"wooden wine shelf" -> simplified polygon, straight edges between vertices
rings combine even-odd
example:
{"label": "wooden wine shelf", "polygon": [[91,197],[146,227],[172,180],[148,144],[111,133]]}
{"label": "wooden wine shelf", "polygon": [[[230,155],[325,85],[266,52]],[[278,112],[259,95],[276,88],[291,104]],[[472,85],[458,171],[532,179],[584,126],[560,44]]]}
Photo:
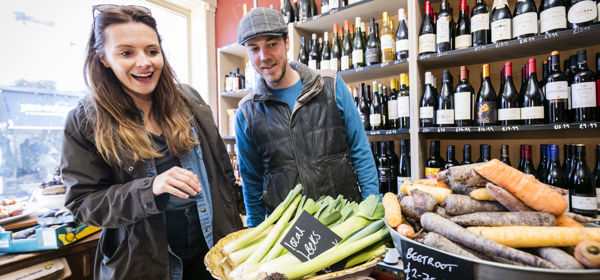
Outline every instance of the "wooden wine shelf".
{"label": "wooden wine shelf", "polygon": [[221,94],[222,97],[241,98],[240,99],[247,95],[247,94],[251,93],[251,89],[241,89],[239,90],[223,92]]}
{"label": "wooden wine shelf", "polygon": [[354,4],[331,10],[328,12],[300,21],[293,23],[294,27],[306,32],[317,33],[322,33],[326,31],[331,32],[334,23],[338,23],[338,25],[343,26],[344,20],[349,20],[353,23],[355,17],[360,17],[364,20],[367,20],[372,17],[376,18],[381,17],[383,11],[387,11],[391,15],[396,15],[399,8],[403,8],[407,11],[407,1],[389,0],[364,0]]}
{"label": "wooden wine shelf", "polygon": [[496,126],[482,127],[473,126],[469,127],[436,127],[420,128],[418,132],[425,133],[468,133],[466,134],[475,133],[502,132],[536,131],[566,131],[589,130],[600,130],[600,122],[588,122],[586,123],[578,123],[556,124],[525,125]]}
{"label": "wooden wine shelf", "polygon": [[390,130],[380,130],[370,131],[366,131],[366,134],[369,136],[382,135],[394,135],[409,134],[409,129],[394,129]]}
{"label": "wooden wine shelf", "polygon": [[506,60],[548,53],[555,50],[561,50],[588,47],[600,44],[600,24],[597,24],[576,29],[567,30],[520,39],[516,39],[507,41],[459,50],[455,50],[438,53],[424,54],[418,56],[418,63],[426,70],[444,67],[449,67],[481,63],[486,63],[491,61]]}
{"label": "wooden wine shelf", "polygon": [[408,73],[408,64],[406,60],[402,60],[400,61],[396,61],[368,66],[347,70],[337,72],[344,80],[347,83],[353,83],[361,81],[366,81],[379,78],[397,75],[401,73]]}

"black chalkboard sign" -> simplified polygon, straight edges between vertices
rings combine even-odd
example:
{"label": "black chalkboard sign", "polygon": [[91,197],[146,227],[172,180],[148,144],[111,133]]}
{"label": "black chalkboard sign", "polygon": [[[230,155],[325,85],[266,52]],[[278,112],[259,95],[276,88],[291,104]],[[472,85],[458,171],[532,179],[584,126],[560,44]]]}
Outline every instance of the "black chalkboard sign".
{"label": "black chalkboard sign", "polygon": [[284,247],[296,257],[303,262],[310,260],[336,245],[343,239],[328,228],[307,212],[304,210],[298,219],[292,226],[280,243]]}
{"label": "black chalkboard sign", "polygon": [[414,244],[402,239],[401,242],[405,280],[434,280],[451,279],[470,280],[474,279],[473,263],[472,262],[457,258],[431,249],[421,245]]}

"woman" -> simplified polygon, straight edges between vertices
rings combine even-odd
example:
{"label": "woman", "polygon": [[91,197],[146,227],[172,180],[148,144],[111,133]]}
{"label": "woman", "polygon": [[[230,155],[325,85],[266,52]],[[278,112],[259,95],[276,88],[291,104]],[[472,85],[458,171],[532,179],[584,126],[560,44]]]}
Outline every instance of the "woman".
{"label": "woman", "polygon": [[69,113],[65,127],[61,166],[64,181],[68,188],[65,206],[74,213],[77,221],[103,228],[95,259],[95,279],[210,279],[202,258],[213,244],[228,233],[241,229],[242,224],[235,206],[233,184],[235,180],[227,152],[213,121],[211,110],[191,87],[177,85],[175,76],[164,55],[154,19],[147,8],[136,6],[94,5],[94,22],[87,48],[84,75],[91,94],[83,98],[75,109]]}

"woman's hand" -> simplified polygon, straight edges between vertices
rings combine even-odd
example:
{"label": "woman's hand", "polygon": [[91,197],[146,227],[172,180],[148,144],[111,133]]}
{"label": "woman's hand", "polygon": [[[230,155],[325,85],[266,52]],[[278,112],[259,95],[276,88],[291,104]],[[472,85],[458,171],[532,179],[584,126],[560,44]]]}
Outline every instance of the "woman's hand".
{"label": "woman's hand", "polygon": [[152,188],[154,195],[157,196],[164,193],[169,193],[180,198],[185,199],[189,198],[189,195],[196,196],[201,190],[201,185],[195,173],[179,167],[172,167],[172,168],[158,175],[154,180]]}

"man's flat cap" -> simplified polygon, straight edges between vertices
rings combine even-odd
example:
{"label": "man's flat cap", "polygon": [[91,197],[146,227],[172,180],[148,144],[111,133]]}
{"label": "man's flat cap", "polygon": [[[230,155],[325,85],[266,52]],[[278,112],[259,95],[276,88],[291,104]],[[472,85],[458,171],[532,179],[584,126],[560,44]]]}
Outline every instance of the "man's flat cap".
{"label": "man's flat cap", "polygon": [[241,19],[238,25],[238,36],[237,34],[238,43],[242,45],[251,39],[259,36],[280,35],[287,33],[288,29],[283,17],[281,14],[273,9],[261,7],[259,8],[254,8]]}

